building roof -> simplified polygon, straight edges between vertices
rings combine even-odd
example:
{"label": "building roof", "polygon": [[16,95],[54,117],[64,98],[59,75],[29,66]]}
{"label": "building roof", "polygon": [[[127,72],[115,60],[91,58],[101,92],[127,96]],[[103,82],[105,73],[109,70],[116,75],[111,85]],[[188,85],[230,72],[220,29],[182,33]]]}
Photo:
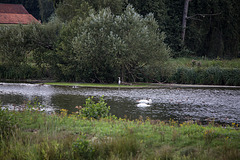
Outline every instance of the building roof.
{"label": "building roof", "polygon": [[24,7],[23,5],[19,4],[1,4],[0,2],[0,24],[24,24],[37,23],[41,23],[30,14],[28,12]]}

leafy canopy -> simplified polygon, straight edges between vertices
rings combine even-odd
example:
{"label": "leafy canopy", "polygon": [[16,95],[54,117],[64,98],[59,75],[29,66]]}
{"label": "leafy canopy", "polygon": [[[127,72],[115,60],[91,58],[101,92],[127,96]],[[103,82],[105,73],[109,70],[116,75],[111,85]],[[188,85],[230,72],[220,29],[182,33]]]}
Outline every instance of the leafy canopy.
{"label": "leafy canopy", "polygon": [[[79,20],[73,22],[67,26],[62,34],[66,43],[61,43],[59,50],[59,55],[67,55],[64,53],[70,53],[66,56],[63,56],[63,63],[59,64],[65,76],[68,76],[76,80],[88,79],[89,81],[108,82],[113,82],[119,76],[127,80],[132,81],[138,80],[138,77],[144,67],[149,66],[161,66],[168,59],[170,51],[163,41],[164,41],[164,34],[159,31],[157,22],[155,20],[152,14],[149,14],[144,17],[138,14],[131,5],[128,5],[125,11],[119,15],[114,15],[110,9],[103,9],[98,13],[94,12],[90,13],[90,16],[85,19],[79,18]],[[68,37],[66,33],[71,33]],[[67,66],[63,64],[68,64]]]}

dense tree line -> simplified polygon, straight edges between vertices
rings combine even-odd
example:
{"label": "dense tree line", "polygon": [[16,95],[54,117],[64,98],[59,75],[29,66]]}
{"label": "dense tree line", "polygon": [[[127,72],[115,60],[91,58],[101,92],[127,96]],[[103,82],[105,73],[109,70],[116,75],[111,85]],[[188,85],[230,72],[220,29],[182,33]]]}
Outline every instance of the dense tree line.
{"label": "dense tree line", "polygon": [[187,0],[174,1],[176,0],[114,0],[116,1],[110,0],[58,0],[1,0],[1,3],[20,3],[24,5],[28,11],[36,17],[36,18],[46,22],[54,11],[54,5],[55,7],[57,16],[64,22],[71,21],[74,16],[79,15],[83,17],[88,15],[89,10],[93,9],[97,11],[106,7],[110,7],[112,13],[117,14],[121,14],[126,6],[127,6],[130,2],[138,13],[144,16],[150,13],[153,13],[155,18],[158,23],[160,30],[166,33],[165,41],[173,51],[173,56],[183,56],[190,55],[211,57],[234,58],[240,56],[239,46],[240,40],[240,30],[239,32],[240,24],[240,8],[239,10],[240,0],[212,0],[208,1],[194,0],[193,1],[189,0],[189,4],[187,22],[185,43],[181,44],[181,30],[184,2]]}
{"label": "dense tree line", "polygon": [[[150,80],[163,81],[166,71],[165,63],[170,55],[174,57],[185,56],[204,56],[214,58],[218,57],[225,58],[235,58],[240,56],[240,15],[239,7],[240,1],[236,0],[211,0],[207,1],[195,0],[189,0],[188,13],[186,20],[186,30],[184,42],[181,38],[183,13],[185,0],[177,1],[173,0],[101,0],[3,0],[0,3],[22,3],[31,14],[45,22],[41,25],[34,24],[27,26],[1,26],[0,35],[0,51],[1,65],[6,66],[14,64],[17,69],[20,65],[33,64],[37,66],[41,72],[45,75],[67,81],[113,82],[117,80],[118,75],[127,81],[146,81]],[[6,67],[1,68],[6,72]],[[12,63],[16,61],[20,63]]]}
{"label": "dense tree line", "polygon": [[184,4],[185,0],[176,1],[174,0],[148,0],[144,1],[136,0],[129,0],[133,5],[140,13],[144,15],[149,12],[153,12],[157,21],[158,21],[159,25],[167,35],[166,39],[166,43],[175,51],[175,56],[193,55],[200,56],[229,58],[239,57],[240,55],[239,49],[240,43],[240,19],[238,15],[240,15],[239,5],[240,1],[236,0],[209,0],[211,1],[194,0],[189,2],[189,7],[188,12],[186,34],[185,44],[183,46],[181,43],[181,30],[183,11]]}

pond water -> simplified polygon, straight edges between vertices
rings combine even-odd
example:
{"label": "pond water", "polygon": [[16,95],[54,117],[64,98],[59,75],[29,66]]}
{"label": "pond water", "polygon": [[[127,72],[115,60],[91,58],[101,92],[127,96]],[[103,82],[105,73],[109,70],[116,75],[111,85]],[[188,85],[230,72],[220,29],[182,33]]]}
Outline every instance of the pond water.
{"label": "pond water", "polygon": [[[136,119],[140,117],[154,119],[167,120],[172,119],[180,121],[191,120],[189,119],[205,122],[213,118],[215,122],[224,123],[240,123],[240,89],[202,89],[186,88],[182,89],[176,88],[139,89],[121,89],[93,88],[75,88],[64,86],[55,86],[34,84],[18,83],[0,83],[0,100],[3,106],[11,108],[24,105],[28,100],[32,101],[36,98],[44,105],[47,112],[57,111],[61,109],[66,109],[70,112],[76,112],[75,106],[83,105],[85,103],[85,99],[93,95],[97,101],[100,96],[104,95],[104,99],[111,108],[110,113],[119,117],[126,117],[130,119]],[[149,107],[138,107],[136,101],[140,99],[145,99],[147,98],[151,98],[153,102]]]}

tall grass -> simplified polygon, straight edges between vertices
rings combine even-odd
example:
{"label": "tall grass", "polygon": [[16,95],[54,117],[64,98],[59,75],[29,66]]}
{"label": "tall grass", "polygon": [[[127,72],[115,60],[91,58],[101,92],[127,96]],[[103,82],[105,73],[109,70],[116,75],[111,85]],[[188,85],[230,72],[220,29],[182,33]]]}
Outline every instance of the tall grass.
{"label": "tall grass", "polygon": [[[171,59],[169,63],[171,63],[169,64],[175,67],[173,68],[179,68],[183,67],[183,68],[187,67],[188,68],[195,67],[195,68],[199,67],[204,68],[212,67],[216,67],[228,69],[240,69],[240,61],[239,57],[238,59],[227,60],[216,58],[218,59],[209,59],[205,57],[200,58],[198,57],[180,57],[182,58]],[[194,65],[193,64],[193,59],[196,62],[200,63],[200,66]]]}
{"label": "tall grass", "polygon": [[230,85],[239,86],[240,84],[240,59],[226,60],[216,59],[210,60],[204,57],[202,58],[183,58],[173,59],[169,62],[175,69],[175,73],[174,71],[172,75],[169,75],[168,80],[168,82],[186,84],[196,84],[217,85]]}
{"label": "tall grass", "polygon": [[38,78],[42,78],[45,76],[42,73],[42,71],[36,67],[32,66],[25,64],[27,65],[14,66],[10,66],[0,65],[0,79],[27,79],[31,78],[34,79]]}
{"label": "tall grass", "polygon": [[239,86],[240,84],[240,69],[227,69],[216,67],[210,67],[205,69],[193,68],[178,68],[174,74],[170,77],[169,81],[172,82],[186,84],[197,84],[216,85],[230,85]]}

